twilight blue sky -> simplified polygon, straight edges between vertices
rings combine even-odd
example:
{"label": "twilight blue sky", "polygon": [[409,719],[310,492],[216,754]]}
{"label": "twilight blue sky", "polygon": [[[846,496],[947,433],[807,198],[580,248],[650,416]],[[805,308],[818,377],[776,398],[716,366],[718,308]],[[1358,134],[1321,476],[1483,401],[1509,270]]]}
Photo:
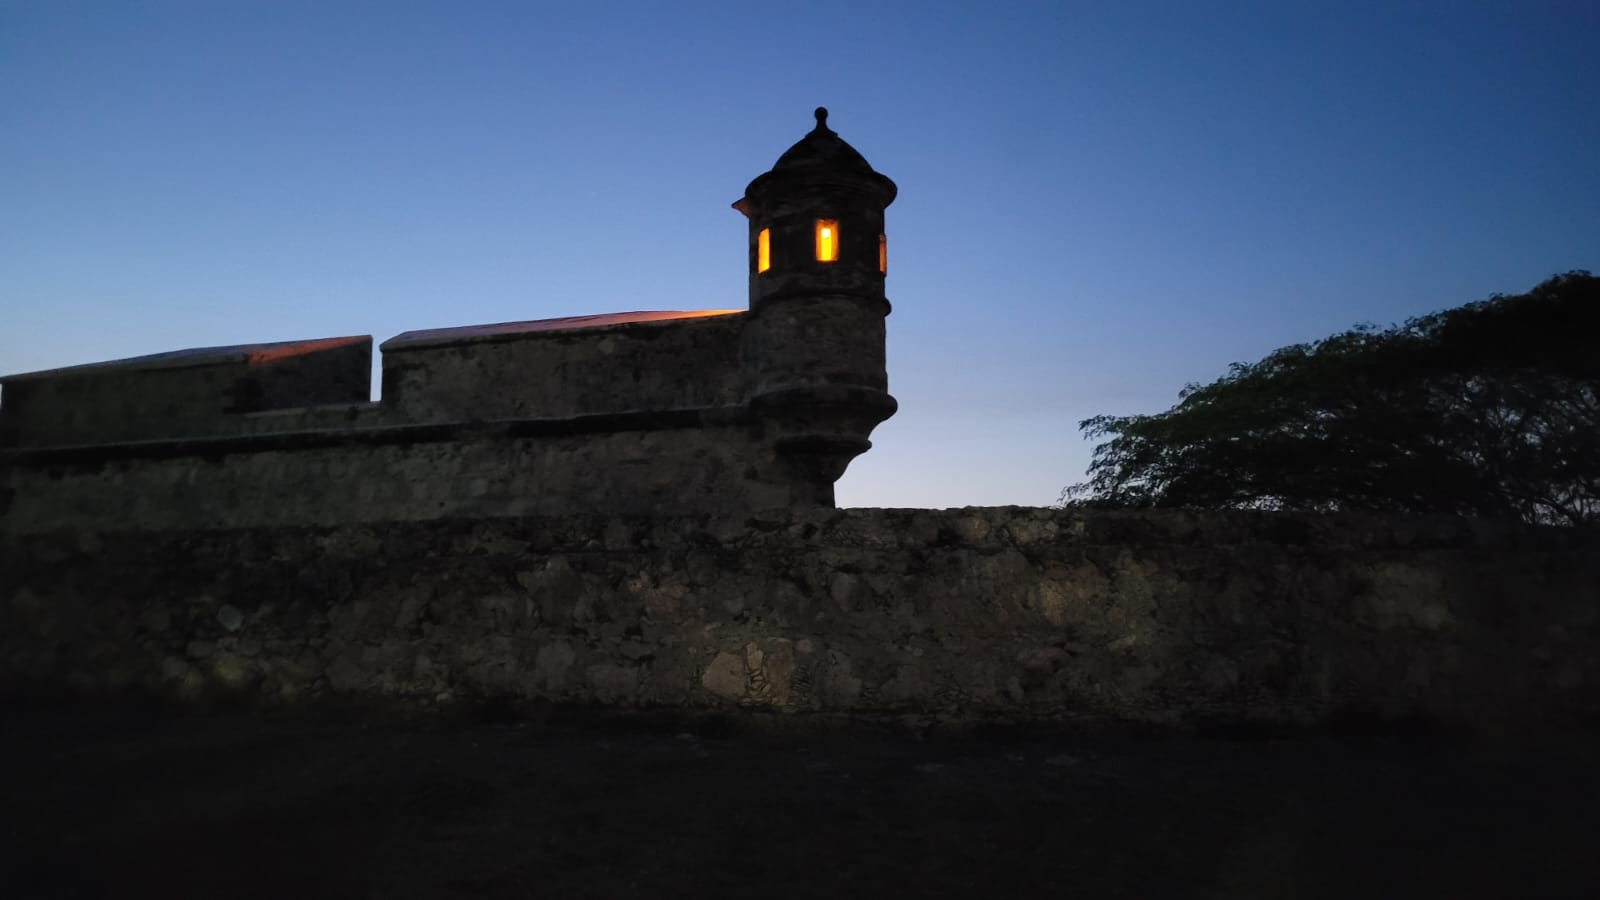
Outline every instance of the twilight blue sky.
{"label": "twilight blue sky", "polygon": [[728,204],[812,125],[811,108],[828,105],[831,125],[901,187],[890,213],[889,374],[901,407],[838,485],[841,506],[1049,505],[1089,460],[1075,422],[1096,413],[1153,412],[1170,406],[1184,382],[1213,380],[1231,363],[1366,321],[1383,323],[1532,285],[1557,272],[1600,265],[1600,2],[1025,2],[589,3],[0,0],[0,372],[11,373],[187,347],[405,330],[639,309],[743,307],[746,225]]}

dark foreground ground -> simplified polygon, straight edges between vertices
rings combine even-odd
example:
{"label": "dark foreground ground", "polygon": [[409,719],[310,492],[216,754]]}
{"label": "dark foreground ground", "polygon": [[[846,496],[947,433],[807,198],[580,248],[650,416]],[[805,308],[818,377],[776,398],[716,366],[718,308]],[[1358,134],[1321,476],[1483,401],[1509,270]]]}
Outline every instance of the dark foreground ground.
{"label": "dark foreground ground", "polygon": [[725,737],[575,724],[266,717],[239,712],[187,716],[82,708],[0,710],[0,891],[5,898],[82,897],[820,897],[1600,897],[1600,734],[1521,742],[1308,738],[1249,741],[1166,737],[934,738],[870,733]]}

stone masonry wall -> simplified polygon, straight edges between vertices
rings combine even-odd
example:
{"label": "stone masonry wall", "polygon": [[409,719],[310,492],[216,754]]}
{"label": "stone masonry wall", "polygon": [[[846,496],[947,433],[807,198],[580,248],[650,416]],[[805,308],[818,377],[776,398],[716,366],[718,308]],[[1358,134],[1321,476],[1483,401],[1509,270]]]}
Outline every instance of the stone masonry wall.
{"label": "stone masonry wall", "polygon": [[626,412],[732,407],[744,404],[744,379],[737,350],[745,315],[722,316],[467,339],[455,344],[385,342],[383,396],[398,418],[412,422],[547,418]]}
{"label": "stone masonry wall", "polygon": [[191,696],[232,689],[274,704],[319,697],[427,702],[470,699],[835,714],[852,717],[1183,726],[1215,721],[1317,726],[1344,716],[1415,717],[1480,729],[1551,726],[1591,719],[1600,708],[1600,537],[1592,532],[1487,525],[1457,520],[1392,520],[1271,514],[1103,513],[1001,508],[939,511],[827,510],[726,519],[703,517],[534,518],[208,532],[39,533],[0,541],[0,686],[6,693],[159,691]]}
{"label": "stone masonry wall", "polygon": [[87,445],[215,435],[236,432],[242,420],[259,411],[331,405],[345,408],[366,402],[370,388],[371,338],[363,336],[192,350],[5,378],[0,401],[0,448]]}
{"label": "stone masonry wall", "polygon": [[143,456],[112,447],[101,457],[94,448],[0,469],[0,536],[97,527],[111,532],[342,524],[356,522],[561,514],[577,506],[635,513],[680,513],[709,509],[778,508],[806,499],[794,493],[803,483],[759,440],[759,429],[744,423],[708,424],[696,418],[674,427],[517,437],[515,426],[443,429],[431,439],[406,431],[374,432],[368,437],[322,433],[247,438],[240,446],[201,443]]}

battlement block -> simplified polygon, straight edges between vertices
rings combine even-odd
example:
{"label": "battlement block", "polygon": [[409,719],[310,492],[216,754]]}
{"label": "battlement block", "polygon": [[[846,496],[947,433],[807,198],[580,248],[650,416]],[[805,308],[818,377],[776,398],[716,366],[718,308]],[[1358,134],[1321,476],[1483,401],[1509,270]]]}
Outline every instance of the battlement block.
{"label": "battlement block", "polygon": [[0,377],[0,446],[40,446],[94,444],[212,433],[224,415],[298,407],[365,402],[370,394],[372,339],[369,335],[191,349]]}

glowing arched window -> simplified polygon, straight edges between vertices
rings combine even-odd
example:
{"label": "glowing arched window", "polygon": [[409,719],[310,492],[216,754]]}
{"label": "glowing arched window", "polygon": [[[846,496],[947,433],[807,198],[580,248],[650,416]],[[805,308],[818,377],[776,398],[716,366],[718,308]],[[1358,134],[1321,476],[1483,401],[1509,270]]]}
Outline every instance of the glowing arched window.
{"label": "glowing arched window", "polygon": [[764,228],[758,233],[757,250],[757,273],[765,273],[770,267],[771,262],[770,255],[770,229]]}
{"label": "glowing arched window", "polygon": [[878,260],[880,273],[886,273],[887,258],[886,243],[886,235],[880,233],[878,244]]}
{"label": "glowing arched window", "polygon": [[838,259],[838,224],[836,220],[819,219],[816,223],[816,259],[821,262],[832,262]]}

